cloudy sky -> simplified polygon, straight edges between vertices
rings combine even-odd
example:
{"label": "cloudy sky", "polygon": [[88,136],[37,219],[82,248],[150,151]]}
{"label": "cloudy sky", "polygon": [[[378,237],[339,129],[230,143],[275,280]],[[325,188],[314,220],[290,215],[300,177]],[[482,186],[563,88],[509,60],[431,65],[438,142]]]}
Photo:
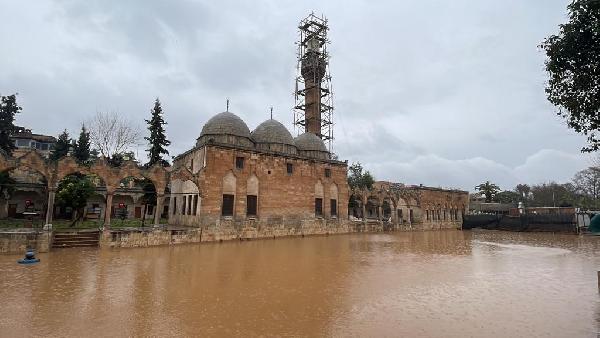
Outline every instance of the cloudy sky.
{"label": "cloudy sky", "polygon": [[[568,181],[576,171],[590,165],[590,158],[579,153],[585,139],[566,128],[544,96],[544,55],[537,47],[544,37],[557,31],[557,25],[565,21],[567,0],[520,0],[284,1],[141,1],[24,1],[0,0],[0,94],[20,93],[18,99],[24,109],[16,123],[32,128],[34,132],[55,135],[66,127],[73,134],[98,111],[116,111],[142,127],[156,96],[162,99],[173,156],[192,147],[206,119],[225,109],[226,97],[231,98],[231,111],[242,117],[251,129],[269,117],[269,106],[274,106],[274,116],[296,133],[291,126],[296,56],[297,22],[312,11],[325,14],[330,22],[331,71],[335,93],[335,152],[343,159],[362,162],[378,179],[472,190],[476,184],[489,179],[507,190],[522,182]],[[143,156],[144,145],[139,146],[139,156]]]}

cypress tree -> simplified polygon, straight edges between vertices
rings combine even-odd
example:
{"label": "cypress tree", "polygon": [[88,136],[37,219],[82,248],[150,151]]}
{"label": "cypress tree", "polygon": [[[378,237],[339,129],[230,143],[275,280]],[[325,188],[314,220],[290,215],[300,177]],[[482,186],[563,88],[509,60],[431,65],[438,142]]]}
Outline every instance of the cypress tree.
{"label": "cypress tree", "polygon": [[4,151],[9,155],[11,155],[13,150],[17,148],[15,146],[10,139],[11,134],[13,133],[15,128],[14,123],[15,115],[23,109],[16,103],[16,94],[12,94],[14,95],[2,96],[0,98],[0,148]]}
{"label": "cypress tree", "polygon": [[81,164],[87,163],[90,159],[91,153],[91,149],[90,132],[86,128],[83,123],[79,137],[76,143],[74,144],[73,155],[77,161]]}
{"label": "cypress tree", "polygon": [[169,166],[168,162],[163,157],[163,155],[168,155],[169,153],[166,147],[170,145],[170,141],[166,137],[164,126],[166,123],[163,119],[162,112],[162,108],[158,97],[151,112],[151,120],[145,120],[148,125],[148,129],[150,132],[150,136],[145,138],[149,143],[149,147],[147,150],[149,161],[146,166],[151,166],[157,163],[159,163],[164,166]]}
{"label": "cypress tree", "polygon": [[50,159],[53,161],[57,161],[68,154],[70,148],[72,147],[71,140],[67,131],[65,129],[59,136],[57,141],[51,154],[50,155]]}

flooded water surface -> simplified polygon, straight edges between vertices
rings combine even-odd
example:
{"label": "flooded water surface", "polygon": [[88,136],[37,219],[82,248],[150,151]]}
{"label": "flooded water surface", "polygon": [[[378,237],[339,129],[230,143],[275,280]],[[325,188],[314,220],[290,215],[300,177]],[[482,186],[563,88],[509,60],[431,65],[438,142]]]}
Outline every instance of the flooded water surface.
{"label": "flooded water surface", "polygon": [[42,261],[33,267],[16,265],[17,256],[0,256],[0,337],[41,336],[372,336],[514,337],[518,336],[597,337],[600,313],[597,273],[600,268],[600,237],[472,231],[443,231],[298,238],[135,249],[107,250],[62,249],[39,255]]}

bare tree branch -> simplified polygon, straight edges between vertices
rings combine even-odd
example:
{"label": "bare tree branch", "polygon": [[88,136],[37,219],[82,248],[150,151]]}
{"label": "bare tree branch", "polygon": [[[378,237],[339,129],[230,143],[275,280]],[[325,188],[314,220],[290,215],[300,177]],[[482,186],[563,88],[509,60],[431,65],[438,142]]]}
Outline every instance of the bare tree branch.
{"label": "bare tree branch", "polygon": [[111,158],[117,154],[121,154],[128,150],[132,147],[137,145],[140,139],[140,133],[139,128],[132,123],[121,116],[113,112],[109,113],[105,112],[97,112],[93,119],[89,124],[89,130],[91,139],[94,145],[99,151],[101,155],[107,158]]}

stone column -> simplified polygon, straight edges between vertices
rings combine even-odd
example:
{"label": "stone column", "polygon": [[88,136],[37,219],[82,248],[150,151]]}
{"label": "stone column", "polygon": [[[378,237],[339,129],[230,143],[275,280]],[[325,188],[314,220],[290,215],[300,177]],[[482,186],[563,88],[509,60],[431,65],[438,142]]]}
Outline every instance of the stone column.
{"label": "stone column", "polygon": [[155,211],[154,220],[154,225],[155,227],[159,225],[162,212],[162,206],[164,199],[164,194],[157,194],[157,198]]}
{"label": "stone column", "polygon": [[46,225],[51,224],[53,220],[54,206],[55,198],[56,188],[48,188],[48,200],[47,204],[46,221],[45,220]]}
{"label": "stone column", "polygon": [[363,223],[366,223],[366,203],[361,203],[362,207],[362,217]]}
{"label": "stone column", "polygon": [[114,193],[113,191],[107,190],[106,200],[105,209],[104,228],[106,229],[110,229],[111,218],[112,206],[113,195]]}
{"label": "stone column", "polygon": [[377,215],[379,223],[380,222],[382,222],[382,206],[380,205],[378,205],[377,210],[378,215]]}
{"label": "stone column", "polygon": [[398,218],[398,216],[397,207],[395,206],[392,211],[392,213],[394,229],[397,230],[399,229]]}

